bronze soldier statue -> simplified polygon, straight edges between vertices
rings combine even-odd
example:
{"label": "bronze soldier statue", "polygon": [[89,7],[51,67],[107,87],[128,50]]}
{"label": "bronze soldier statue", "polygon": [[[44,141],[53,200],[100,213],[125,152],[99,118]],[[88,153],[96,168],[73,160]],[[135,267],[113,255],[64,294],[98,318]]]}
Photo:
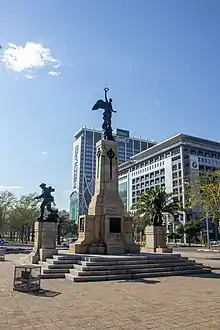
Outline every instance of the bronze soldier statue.
{"label": "bronze soldier statue", "polygon": [[55,206],[54,199],[54,197],[50,194],[56,190],[50,186],[48,188],[45,183],[43,183],[39,186],[42,190],[42,194],[34,198],[39,199],[43,199],[43,200],[40,207],[41,213],[39,219],[41,221],[45,220],[44,219],[44,215],[45,209],[46,208],[49,214],[53,214],[54,212],[51,206],[52,202]]}

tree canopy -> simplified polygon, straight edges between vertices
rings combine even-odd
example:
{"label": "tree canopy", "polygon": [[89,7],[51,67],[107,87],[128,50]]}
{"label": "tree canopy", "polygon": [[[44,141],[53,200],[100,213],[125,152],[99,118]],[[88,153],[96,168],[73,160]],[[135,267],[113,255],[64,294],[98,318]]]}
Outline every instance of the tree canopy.
{"label": "tree canopy", "polygon": [[195,221],[189,221],[184,224],[179,225],[176,230],[176,234],[182,236],[185,234],[188,241],[190,246],[190,244],[193,238],[196,239],[200,233],[203,228],[203,226],[202,222],[198,220],[193,220]]}
{"label": "tree canopy", "polygon": [[138,198],[137,202],[132,206],[132,211],[134,209],[135,215],[139,217],[141,222],[144,227],[147,225],[161,226],[163,222],[165,214],[170,214],[174,216],[178,214],[181,209],[180,204],[173,199],[173,193],[166,193],[163,189],[157,188],[155,189],[150,189],[148,190]]}
{"label": "tree canopy", "polygon": [[194,184],[186,183],[185,187],[186,192],[187,208],[190,209],[194,208],[196,206],[200,206],[200,212],[201,218],[208,217],[212,219],[219,227],[220,223],[219,224],[220,218],[220,170],[215,170],[217,171],[200,173],[195,183]]}
{"label": "tree canopy", "polygon": [[0,192],[0,232],[2,236],[10,236],[11,239],[16,238],[23,241],[24,238],[28,239],[33,231],[34,222],[39,213],[39,201],[35,199],[36,194],[24,195],[17,199],[16,196],[10,192],[6,191],[2,191],[4,192]]}

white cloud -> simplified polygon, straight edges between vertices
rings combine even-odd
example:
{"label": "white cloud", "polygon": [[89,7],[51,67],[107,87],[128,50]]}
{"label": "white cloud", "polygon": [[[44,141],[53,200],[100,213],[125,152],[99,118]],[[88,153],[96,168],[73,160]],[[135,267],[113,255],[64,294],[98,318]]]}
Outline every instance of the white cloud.
{"label": "white cloud", "polygon": [[34,77],[34,75],[33,75],[29,73],[23,76],[26,77],[28,79],[33,79]]}
{"label": "white cloud", "polygon": [[19,186],[8,186],[0,185],[0,189],[6,189],[4,190],[11,189],[21,189],[21,187]]}
{"label": "white cloud", "polygon": [[48,158],[49,154],[47,151],[42,151],[41,154],[43,156],[43,160],[44,159]]}
{"label": "white cloud", "polygon": [[50,74],[54,76],[61,73],[56,71],[60,66],[60,61],[54,58],[50,49],[48,48],[44,48],[41,44],[32,42],[27,42],[24,47],[20,45],[16,45],[12,43],[8,43],[7,49],[4,49],[1,59],[7,70],[11,71],[15,71],[15,72],[24,74],[25,78],[32,79],[34,78],[33,71],[39,69],[46,67],[51,68],[54,74]]}
{"label": "white cloud", "polygon": [[51,70],[53,71],[48,72],[49,75],[54,76],[59,76],[60,74],[60,72],[55,71]]}

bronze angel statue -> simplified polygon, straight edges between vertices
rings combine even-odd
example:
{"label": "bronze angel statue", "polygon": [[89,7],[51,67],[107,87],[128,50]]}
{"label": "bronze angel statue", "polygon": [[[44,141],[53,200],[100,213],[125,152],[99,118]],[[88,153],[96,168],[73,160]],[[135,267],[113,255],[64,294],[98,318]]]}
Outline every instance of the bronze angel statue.
{"label": "bronze angel statue", "polygon": [[102,126],[104,138],[105,139],[109,140],[113,140],[112,130],[111,121],[113,111],[115,114],[116,112],[112,107],[112,101],[111,97],[108,101],[107,94],[107,92],[110,90],[107,88],[104,89],[105,95],[105,101],[101,100],[98,100],[91,110],[95,110],[102,109],[104,110],[103,117],[103,122]]}

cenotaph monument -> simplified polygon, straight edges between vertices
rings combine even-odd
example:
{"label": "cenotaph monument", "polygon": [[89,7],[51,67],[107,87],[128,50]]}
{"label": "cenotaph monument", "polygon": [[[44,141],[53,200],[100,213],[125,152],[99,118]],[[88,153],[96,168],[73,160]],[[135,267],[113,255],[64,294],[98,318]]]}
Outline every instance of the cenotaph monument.
{"label": "cenotaph monument", "polygon": [[111,122],[112,113],[115,112],[112,107],[112,99],[108,100],[107,93],[109,89],[105,87],[105,101],[100,100],[94,105],[93,110],[103,109],[103,137],[96,145],[96,168],[95,189],[88,210],[88,214],[80,216],[78,220],[78,239],[74,244],[70,244],[70,252],[82,254],[100,254],[119,255],[127,253],[136,253],[140,252],[140,246],[133,241],[132,226],[133,222],[133,218],[125,214],[124,206],[120,197],[118,190],[118,144],[113,138]]}

